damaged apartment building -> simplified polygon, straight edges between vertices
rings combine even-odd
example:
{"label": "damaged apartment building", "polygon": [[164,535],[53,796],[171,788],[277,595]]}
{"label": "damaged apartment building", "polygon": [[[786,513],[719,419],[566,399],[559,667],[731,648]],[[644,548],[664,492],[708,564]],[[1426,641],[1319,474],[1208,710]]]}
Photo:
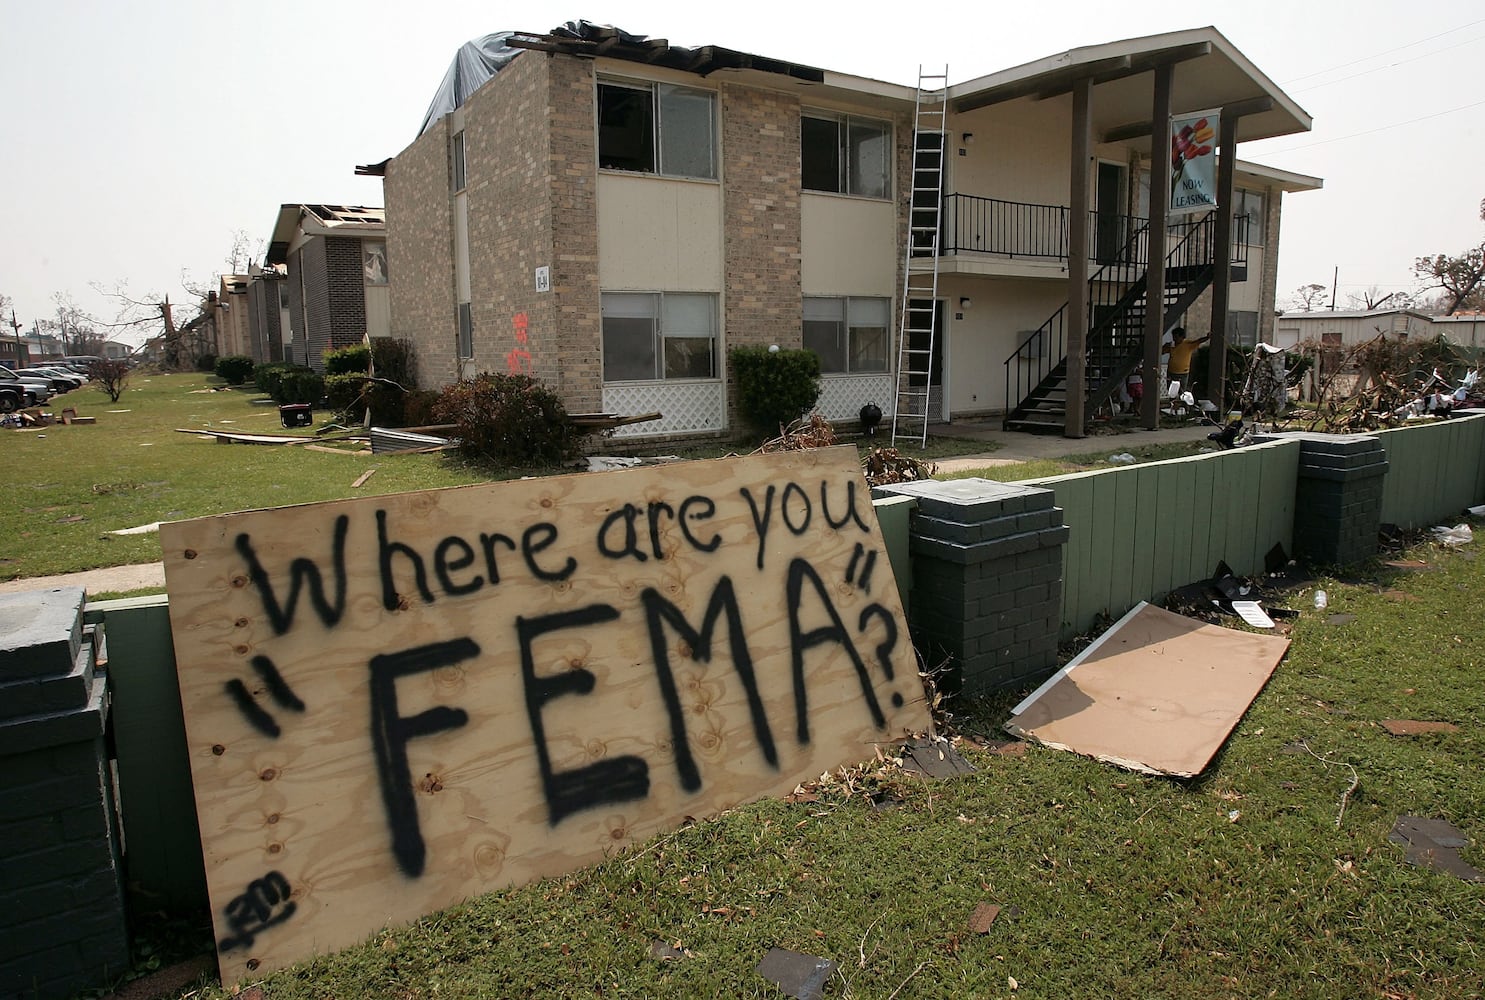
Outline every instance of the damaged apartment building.
{"label": "damaged apartment building", "polygon": [[[1239,142],[1308,131],[1312,119],[1213,27],[1084,47],[959,83],[937,82],[938,118],[924,125],[923,84],[904,86],[712,46],[691,48],[576,21],[546,34],[500,33],[463,46],[411,146],[357,172],[384,177],[387,255],[398,271],[389,291],[392,330],[413,343],[423,387],[435,388],[482,371],[526,371],[556,390],[571,412],[662,413],[662,419],[620,429],[628,437],[727,433],[737,422],[726,351],[744,344],[814,349],[822,361],[820,411],[831,420],[851,419],[869,402],[892,414],[914,407],[926,422],[993,413],[1079,435],[1098,399],[1140,359],[1152,260],[1160,266],[1166,311],[1154,323],[1204,333],[1215,320],[1229,342],[1245,344],[1271,336],[1282,195],[1319,188],[1320,180],[1240,160]],[[1203,109],[1224,111],[1220,156],[1229,166],[1227,208],[1169,226],[1149,201],[1153,137],[1168,116]],[[940,162],[932,185],[922,182],[924,158]]]}

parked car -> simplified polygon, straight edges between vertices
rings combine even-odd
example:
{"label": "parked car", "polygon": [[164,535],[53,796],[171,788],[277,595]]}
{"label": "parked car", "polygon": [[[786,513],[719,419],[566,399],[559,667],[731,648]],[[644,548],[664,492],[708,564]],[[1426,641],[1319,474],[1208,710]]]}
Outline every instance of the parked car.
{"label": "parked car", "polygon": [[90,377],[90,365],[105,359],[97,356],[66,356],[61,359],[62,363],[86,377]]}
{"label": "parked car", "polygon": [[0,399],[0,408],[9,407],[5,412],[22,407],[39,405],[48,401],[52,395],[49,382],[21,377],[5,366],[0,365],[0,387],[6,390],[4,399]]}
{"label": "parked car", "polygon": [[[88,377],[60,364],[45,364],[29,366],[38,372],[50,374],[65,379],[75,388],[80,387],[88,382]],[[19,369],[18,374],[22,373]]]}
{"label": "parked car", "polygon": [[46,382],[54,395],[65,393],[76,387],[72,380],[57,373],[50,372],[33,366],[25,368],[13,369],[14,373],[22,379],[31,379]]}

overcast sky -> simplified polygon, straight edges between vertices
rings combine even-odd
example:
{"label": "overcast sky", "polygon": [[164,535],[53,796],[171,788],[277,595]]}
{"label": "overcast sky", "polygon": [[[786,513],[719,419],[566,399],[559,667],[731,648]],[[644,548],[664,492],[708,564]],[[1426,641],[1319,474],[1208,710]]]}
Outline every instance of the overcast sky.
{"label": "overcast sky", "polygon": [[380,161],[408,146],[458,45],[499,30],[543,31],[578,17],[686,45],[714,44],[906,85],[915,84],[919,64],[947,66],[954,83],[1076,47],[1212,23],[1315,118],[1313,133],[1240,146],[1239,157],[1325,178],[1324,190],[1285,197],[1278,289],[1281,302],[1302,283],[1329,283],[1338,267],[1340,299],[1374,285],[1388,291],[1413,288],[1410,264],[1419,254],[1460,251],[1482,238],[1479,204],[1485,196],[1485,102],[1478,82],[1485,48],[1485,8],[1476,0],[1442,0],[1414,6],[1393,0],[1256,0],[1240,5],[1105,2],[873,4],[610,2],[405,2],[314,0],[211,4],[190,0],[111,2],[0,0],[0,292],[11,298],[23,325],[55,314],[54,293],[64,293],[105,321],[118,311],[93,285],[187,301],[181,277],[204,283],[221,271],[237,230],[266,242],[280,203],[382,204],[380,181],[353,176],[354,164]]}

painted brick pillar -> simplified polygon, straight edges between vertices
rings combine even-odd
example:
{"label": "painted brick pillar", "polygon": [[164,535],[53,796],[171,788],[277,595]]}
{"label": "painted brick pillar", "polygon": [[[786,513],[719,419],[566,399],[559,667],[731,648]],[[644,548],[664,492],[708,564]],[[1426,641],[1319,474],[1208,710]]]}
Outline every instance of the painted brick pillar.
{"label": "painted brick pillar", "polygon": [[875,496],[912,496],[919,504],[910,526],[913,586],[907,615],[913,639],[930,670],[948,661],[952,672],[946,687],[971,695],[1022,684],[1043,676],[1056,667],[1061,610],[1062,548],[1069,533],[1051,490],[979,479],[963,479],[946,482],[926,481],[878,487]]}
{"label": "painted brick pillar", "polygon": [[1345,566],[1360,562],[1377,554],[1383,488],[1388,467],[1385,448],[1377,437],[1365,435],[1335,435],[1299,432],[1265,436],[1257,440],[1299,439],[1301,448],[1297,480],[1293,540],[1295,558],[1310,565]]}
{"label": "painted brick pillar", "polygon": [[129,958],[110,767],[103,740],[109,704],[106,676],[95,673],[94,638],[101,640],[101,631],[85,632],[82,621],[84,591],[71,588],[0,595],[0,997],[63,998],[102,985],[128,968]]}

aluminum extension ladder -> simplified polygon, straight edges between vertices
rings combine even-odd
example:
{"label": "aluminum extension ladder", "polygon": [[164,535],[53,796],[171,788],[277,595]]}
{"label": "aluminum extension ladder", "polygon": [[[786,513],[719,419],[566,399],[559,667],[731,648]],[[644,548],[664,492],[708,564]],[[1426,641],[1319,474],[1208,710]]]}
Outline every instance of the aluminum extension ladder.
{"label": "aluminum extension ladder", "polygon": [[926,444],[936,331],[938,275],[947,119],[947,64],[942,73],[926,73],[920,64],[915,109],[908,234],[904,250],[904,274],[893,407],[892,440],[895,447],[900,437],[916,439],[920,448]]}

